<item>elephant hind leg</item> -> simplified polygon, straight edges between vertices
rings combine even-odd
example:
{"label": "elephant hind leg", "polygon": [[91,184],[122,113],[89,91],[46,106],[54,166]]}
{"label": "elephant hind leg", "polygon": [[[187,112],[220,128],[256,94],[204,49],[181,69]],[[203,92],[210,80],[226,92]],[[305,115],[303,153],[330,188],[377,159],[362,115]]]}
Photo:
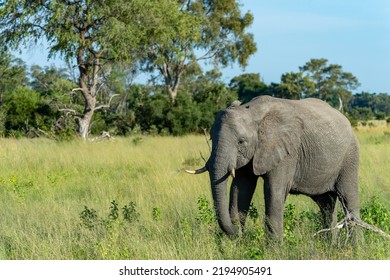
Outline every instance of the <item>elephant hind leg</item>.
{"label": "elephant hind leg", "polygon": [[340,174],[338,179],[335,185],[335,189],[338,197],[343,208],[343,211],[347,220],[360,220],[360,208],[358,186],[358,174],[357,170],[351,170],[343,170]]}
{"label": "elephant hind leg", "polygon": [[350,146],[350,150],[345,159],[344,160],[344,165],[340,172],[338,177],[335,183],[335,190],[341,203],[346,219],[353,219],[360,220],[360,208],[358,186],[358,180],[359,158],[359,148],[356,143]]}
{"label": "elephant hind leg", "polygon": [[[360,222],[360,207],[358,187],[358,163],[354,163],[356,164],[351,164],[344,168],[340,173],[335,185],[335,189],[339,200],[343,209],[344,214],[345,218],[345,223],[347,234],[346,242],[350,236],[348,225],[351,221],[353,225],[356,222]],[[362,232],[356,227],[352,227],[352,237],[353,241],[362,241]]]}
{"label": "elephant hind leg", "polygon": [[[316,203],[319,207],[321,212],[322,218],[322,225],[324,229],[331,228],[335,228],[335,227],[337,223],[337,213],[336,206],[337,198],[337,194],[333,192],[330,192],[319,195],[313,196],[311,197]],[[336,238],[336,230],[331,231],[327,233],[327,238],[333,242],[335,242]]]}
{"label": "elephant hind leg", "polygon": [[312,195],[312,199],[316,202],[320,209],[322,217],[322,224],[324,228],[331,228],[336,226],[337,220],[337,213],[336,208],[337,194],[333,192],[329,192],[324,194],[313,196]]}

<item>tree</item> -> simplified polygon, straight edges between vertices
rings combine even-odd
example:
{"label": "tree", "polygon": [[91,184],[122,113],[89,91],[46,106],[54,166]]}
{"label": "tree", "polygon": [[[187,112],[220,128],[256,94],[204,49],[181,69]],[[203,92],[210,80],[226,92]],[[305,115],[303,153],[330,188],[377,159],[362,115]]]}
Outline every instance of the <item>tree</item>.
{"label": "tree", "polygon": [[29,88],[21,86],[15,86],[4,98],[3,110],[5,111],[5,120],[4,127],[8,135],[16,131],[18,136],[20,133],[28,134],[32,128],[34,129],[39,126],[44,125],[47,120],[46,116],[45,103],[43,102],[39,93]]}
{"label": "tree", "polygon": [[299,100],[305,96],[310,96],[313,91],[314,91],[315,83],[308,78],[307,76],[303,76],[302,72],[291,72],[281,75],[281,83],[276,86],[274,90],[274,95],[277,97],[282,98]]}
{"label": "tree", "polygon": [[353,96],[350,101],[348,111],[353,118],[360,120],[366,120],[374,117],[374,116],[378,119],[383,119],[387,116],[390,116],[390,95],[383,93],[378,94],[374,93],[373,94],[366,92],[362,92],[354,95]]}
{"label": "tree", "polygon": [[243,74],[235,77],[230,81],[229,86],[232,91],[237,91],[238,99],[243,102],[248,102],[253,98],[257,96],[262,95],[267,93],[267,85],[261,81],[259,73],[249,73],[247,74]]}
{"label": "tree", "polygon": [[32,65],[30,68],[30,72],[31,80],[30,84],[33,89],[41,94],[42,96],[56,98],[63,98],[67,94],[69,94],[69,89],[76,87],[76,84],[72,82],[67,72],[67,68],[57,68],[55,65],[43,67],[36,65]]}
{"label": "tree", "polygon": [[27,85],[28,81],[27,74],[27,68],[25,64],[22,60],[17,58],[13,58],[8,52],[0,52],[0,106],[3,102],[5,93],[10,91],[18,85],[23,86]]}
{"label": "tree", "polygon": [[[169,22],[150,32],[149,37],[154,38],[152,43],[145,48],[146,55],[142,63],[144,69],[152,73],[156,72],[162,76],[172,103],[176,100],[179,86],[184,75],[200,71],[199,61],[211,61],[216,65],[226,66],[237,61],[242,66],[246,66],[249,57],[257,50],[251,33],[246,33],[246,29],[252,24],[253,16],[248,12],[242,15],[237,0],[176,0],[176,7],[165,14],[161,13],[161,18],[155,17],[154,20],[160,22]],[[163,34],[166,36],[157,36]]]}
{"label": "tree", "polygon": [[28,1],[18,0],[9,0],[0,4],[0,47],[16,49],[22,45],[29,46],[31,41],[37,41],[43,38],[49,43],[49,56],[59,53],[71,64],[76,67],[78,78],[78,87],[71,90],[82,94],[84,101],[84,107],[81,114],[73,110],[78,120],[80,137],[87,138],[92,117],[95,111],[109,106],[109,104],[98,104],[97,99],[100,87],[104,80],[103,72],[107,63],[114,61],[127,61],[137,56],[137,51],[142,43],[146,44],[146,40],[142,41],[148,33],[146,29],[155,27],[150,23],[150,12],[164,11],[164,5],[166,1],[160,1],[134,0],[130,1],[120,0],[59,0],[55,1],[35,0]]}
{"label": "tree", "polygon": [[335,64],[329,64],[327,59],[322,58],[320,59],[312,59],[303,66],[299,68],[305,78],[308,78],[314,85],[314,89],[313,93],[307,92],[305,97],[314,97],[319,98],[328,102],[334,107],[338,107],[340,111],[345,109],[352,95],[352,90],[356,89],[359,85],[358,79],[350,73],[342,71],[342,66]]}

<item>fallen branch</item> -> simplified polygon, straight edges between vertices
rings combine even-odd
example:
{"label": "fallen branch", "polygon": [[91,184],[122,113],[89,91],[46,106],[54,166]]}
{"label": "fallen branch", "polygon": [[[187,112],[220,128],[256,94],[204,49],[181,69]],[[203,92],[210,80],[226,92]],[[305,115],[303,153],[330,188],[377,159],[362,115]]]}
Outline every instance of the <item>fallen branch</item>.
{"label": "fallen branch", "polygon": [[90,140],[94,142],[96,141],[111,140],[112,140],[115,138],[113,137],[109,134],[110,133],[106,131],[102,131],[101,135],[93,138]]}
{"label": "fallen branch", "polygon": [[323,229],[317,232],[312,236],[314,236],[318,235],[318,234],[330,231],[337,230],[345,227],[348,233],[349,227],[350,226],[359,226],[363,228],[374,232],[380,234],[380,235],[390,239],[390,235],[387,233],[376,227],[364,222],[360,220],[355,220],[344,218],[342,221],[338,222],[336,226],[332,228],[329,228]]}

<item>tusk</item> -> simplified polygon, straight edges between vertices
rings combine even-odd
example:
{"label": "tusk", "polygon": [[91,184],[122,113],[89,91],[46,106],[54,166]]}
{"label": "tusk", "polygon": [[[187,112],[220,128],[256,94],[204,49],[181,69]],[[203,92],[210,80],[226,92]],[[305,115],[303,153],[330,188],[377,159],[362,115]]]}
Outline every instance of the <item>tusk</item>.
{"label": "tusk", "polygon": [[235,169],[234,168],[230,171],[230,175],[234,178],[235,178]]}
{"label": "tusk", "polygon": [[199,174],[203,173],[207,171],[207,169],[205,166],[201,168],[196,170],[186,170],[184,171],[190,174]]}

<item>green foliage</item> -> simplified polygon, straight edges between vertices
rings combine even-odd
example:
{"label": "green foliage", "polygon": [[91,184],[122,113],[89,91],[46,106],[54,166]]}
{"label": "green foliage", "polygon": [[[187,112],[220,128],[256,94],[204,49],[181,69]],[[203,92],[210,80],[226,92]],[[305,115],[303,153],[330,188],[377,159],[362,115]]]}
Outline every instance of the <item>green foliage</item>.
{"label": "green foliage", "polygon": [[[84,205],[84,210],[80,213],[79,217],[81,221],[83,226],[90,230],[95,230],[100,229],[104,227],[109,230],[112,226],[112,223],[119,221],[120,216],[121,218],[119,204],[114,199],[109,208],[109,212],[106,218],[102,218],[98,216],[97,211]],[[130,204],[122,206],[122,220],[130,224],[134,223],[139,221],[140,215],[137,210],[137,205],[133,202],[128,203]]]}
{"label": "green foliage", "polygon": [[390,209],[386,207],[384,203],[381,201],[379,197],[375,196],[371,198],[371,199],[367,204],[362,207],[360,212],[361,214],[361,219],[366,222],[370,224],[378,227],[385,231],[389,232],[390,230]]}
{"label": "green foliage", "polygon": [[241,66],[245,66],[250,56],[257,50],[252,34],[245,31],[253,23],[253,16],[248,12],[242,15],[240,10],[239,3],[235,0],[222,0],[211,1],[192,0],[178,2],[172,1],[175,5],[164,12],[156,13],[155,21],[168,23],[162,24],[152,31],[150,35],[154,41],[145,49],[146,55],[142,61],[146,70],[153,73],[158,70],[161,74],[171,101],[175,103],[181,79],[186,74],[193,74],[199,72],[199,60],[212,60],[217,65],[227,66],[237,61]]}
{"label": "green foliage", "polygon": [[96,227],[96,226],[98,223],[98,216],[96,210],[88,208],[89,207],[85,206],[83,211],[81,212],[79,216],[82,223],[85,227],[91,230]]}
{"label": "green foliage", "polygon": [[188,219],[189,218],[183,218],[182,220],[181,218],[179,225],[180,231],[183,237],[187,240],[192,240],[193,234],[192,228]]}
{"label": "green foliage", "polygon": [[285,206],[284,215],[284,237],[288,242],[292,243],[296,242],[295,235],[294,231],[297,224],[298,219],[297,218],[296,208],[294,204],[288,204]]}
{"label": "green foliage", "polygon": [[248,215],[249,217],[255,224],[258,223],[259,218],[259,214],[257,208],[252,204],[254,203],[251,203],[249,208],[248,211]]}
{"label": "green foliage", "polygon": [[232,91],[237,91],[238,99],[244,103],[249,101],[253,98],[257,96],[267,94],[267,85],[260,80],[260,75],[256,73],[257,74],[243,74],[239,76],[233,78],[230,82],[229,86]]}
{"label": "green foliage", "polygon": [[139,145],[143,142],[143,138],[139,136],[135,136],[132,140],[132,143],[137,146],[138,145]]}
{"label": "green foliage", "polygon": [[196,220],[200,223],[203,224],[210,224],[215,221],[214,209],[211,207],[210,206],[208,200],[203,196],[200,197],[199,196],[197,201],[198,207],[198,212]]}
{"label": "green foliage", "polygon": [[[10,0],[0,5],[0,120],[0,134],[15,137],[27,135],[33,137],[40,135],[57,139],[72,139],[76,131],[82,134],[80,118],[86,117],[88,112],[95,115],[84,131],[100,134],[103,130],[115,135],[127,135],[138,133],[138,129],[151,135],[164,134],[180,135],[201,132],[203,128],[210,128],[216,113],[236,99],[246,102],[255,96],[267,94],[277,97],[292,99],[311,97],[321,98],[337,108],[342,104],[343,110],[351,120],[385,119],[390,114],[389,95],[385,93],[376,94],[364,93],[352,94],[359,84],[358,79],[350,73],[343,71],[342,66],[328,63],[327,59],[312,59],[299,68],[299,72],[283,73],[280,83],[264,84],[259,74],[249,73],[234,77],[227,86],[221,79],[220,66],[224,67],[236,62],[243,68],[256,50],[253,35],[247,31],[253,22],[253,14],[241,10],[241,6],[238,0],[225,0],[205,1],[199,0],[181,1],[161,0],[105,1],[32,1]],[[28,77],[26,63],[9,55],[8,49],[17,50],[43,39],[48,41],[50,56],[58,54],[69,64],[72,74],[68,74],[64,68],[32,66]],[[138,72],[151,73],[153,83],[146,85],[133,85],[134,79]],[[215,65],[213,70],[203,74],[200,65],[201,60]]]}
{"label": "green foliage", "polygon": [[19,178],[15,175],[11,175],[8,179],[0,178],[0,187],[4,187],[5,189],[10,190],[14,193],[16,200],[19,203],[24,203],[26,199],[28,194],[30,194],[34,186],[34,184],[32,180],[27,180]]}
{"label": "green foliage", "polygon": [[160,208],[156,207],[153,207],[152,212],[152,216],[153,220],[157,222],[161,221],[161,212]]}
{"label": "green foliage", "polygon": [[28,83],[27,72],[27,68],[25,64],[21,59],[15,58],[9,53],[0,51],[0,99],[9,92],[13,90],[17,86],[26,86]]}
{"label": "green foliage", "polygon": [[295,72],[289,72],[291,73],[286,73],[281,76],[281,83],[274,88],[274,95],[277,97],[298,100],[303,98],[305,94],[309,94],[314,91],[315,84],[310,80],[308,76],[303,76],[302,72],[293,73]]}
{"label": "green foliage", "polygon": [[118,219],[119,215],[119,211],[118,204],[114,199],[111,203],[110,209],[109,216],[108,216],[110,220],[114,220],[113,221]]}
{"label": "green foliage", "polygon": [[127,205],[126,205],[122,208],[123,214],[123,219],[129,223],[131,223],[139,221],[140,214],[138,213],[137,208],[135,202],[131,202]]}
{"label": "green foliage", "polygon": [[378,94],[374,93],[373,94],[366,92],[362,92],[354,95],[349,103],[349,107],[348,111],[349,111],[353,118],[360,120],[367,120],[375,118],[378,119],[385,119],[385,117],[390,115],[390,95],[383,93]]}

